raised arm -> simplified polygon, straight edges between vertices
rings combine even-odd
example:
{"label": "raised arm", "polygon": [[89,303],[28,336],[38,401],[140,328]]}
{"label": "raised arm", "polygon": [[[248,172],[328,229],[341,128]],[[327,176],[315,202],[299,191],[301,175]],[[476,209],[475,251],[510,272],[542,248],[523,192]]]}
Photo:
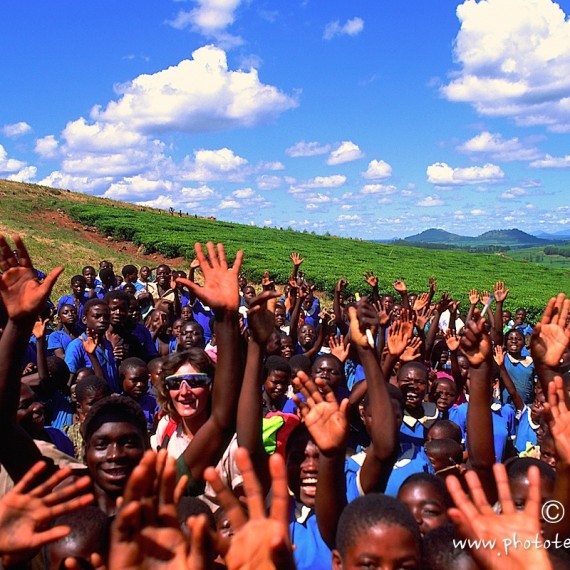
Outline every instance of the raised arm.
{"label": "raised arm", "polygon": [[534,328],[530,344],[531,353],[538,376],[544,393],[548,393],[548,386],[559,373],[559,365],[564,352],[570,343],[570,323],[568,323],[568,317],[570,306],[570,299],[566,299],[565,293],[561,293],[555,298],[551,298],[544,312],[541,320]]}
{"label": "raised arm", "polygon": [[306,400],[293,396],[308,431],[319,449],[319,467],[315,507],[318,526],[322,538],[330,548],[334,547],[338,520],[346,502],[346,482],[344,474],[344,466],[349,427],[347,415],[348,400],[344,399],[339,407],[334,394],[326,382],[319,380],[315,382],[300,371],[294,381],[294,383]]}
{"label": "raised arm", "polygon": [[345,288],[348,283],[345,279],[340,279],[337,283],[335,287],[334,295],[333,300],[333,309],[335,317],[335,323],[343,335],[347,334],[348,330],[348,326],[344,318],[344,314],[343,312],[344,308],[341,302],[340,298],[341,294]]}
{"label": "raised arm", "polygon": [[298,274],[299,268],[304,261],[305,260],[301,257],[299,253],[294,252],[290,254],[290,258],[293,263],[293,269],[291,274],[291,278],[296,280]]}
{"label": "raised arm", "polygon": [[480,313],[476,310],[472,319],[466,323],[464,336],[462,338],[460,347],[470,364],[470,397],[467,413],[466,435],[468,452],[471,468],[476,472],[480,479],[488,500],[492,505],[496,500],[496,487],[492,472],[492,467],[495,462],[491,401],[492,346],[490,338],[484,331],[485,320],[480,318]]}
{"label": "raised arm", "polygon": [[58,277],[63,271],[63,267],[55,268],[41,284],[37,281],[30,257],[20,237],[16,236],[14,240],[19,255],[16,257],[4,237],[0,235],[0,279],[0,294],[9,319],[0,340],[0,425],[3,436],[0,445],[0,461],[14,481],[19,481],[42,457],[30,436],[17,424],[16,419],[20,389],[20,377],[26,346],[34,324],[47,300]]}
{"label": "raised arm", "polygon": [[516,410],[522,410],[524,406],[524,403],[513,382],[509,375],[504,363],[505,355],[502,346],[496,345],[494,352],[494,359],[500,369],[501,379],[507,391],[511,397]]}
{"label": "raised arm", "polygon": [[372,299],[373,303],[381,302],[378,285],[378,277],[374,275],[373,271],[367,271],[364,275],[365,281],[371,286],[372,290]]}
{"label": "raised arm", "polygon": [[496,307],[494,325],[494,343],[497,345],[503,345],[503,325],[502,320],[503,304],[507,297],[510,290],[505,288],[504,282],[498,280],[494,287],[493,293],[496,303]]}
{"label": "raised arm", "polygon": [[410,308],[409,301],[408,292],[406,284],[403,280],[397,278],[392,284],[395,290],[400,294],[403,308],[408,309]]}
{"label": "raised arm", "polygon": [[200,287],[186,279],[180,277],[176,280],[187,286],[199,299],[212,308],[216,321],[216,336],[218,348],[218,358],[212,394],[212,411],[207,421],[197,432],[183,454],[184,460],[193,477],[197,481],[203,480],[203,473],[206,467],[217,464],[235,432],[238,400],[242,378],[241,366],[235,366],[239,361],[239,336],[238,313],[239,302],[238,283],[238,275],[243,255],[242,250],[238,251],[233,267],[229,268],[227,263],[223,243],[216,246],[208,241],[207,248],[209,259],[207,259],[200,244],[194,245],[204,279],[204,287]]}
{"label": "raised arm", "polygon": [[385,378],[380,367],[374,348],[369,345],[365,333],[366,329],[372,328],[377,320],[376,310],[364,299],[358,302],[357,308],[351,307],[350,312],[351,339],[356,345],[365,373],[369,399],[369,407],[372,416],[371,429],[371,436],[372,444],[367,448],[366,456],[359,475],[361,488],[364,493],[375,492],[383,492],[383,472],[386,468],[386,462],[393,454],[398,442],[398,432],[392,404],[387,388]]}
{"label": "raised arm", "polygon": [[279,295],[276,291],[264,291],[250,301],[248,315],[248,323],[251,334],[247,349],[247,357],[245,366],[244,377],[239,399],[237,417],[237,438],[239,447],[247,449],[259,480],[262,484],[265,492],[269,491],[270,481],[267,465],[268,456],[263,446],[262,431],[263,412],[262,407],[262,369],[266,343],[273,331],[275,318],[274,314],[275,300]]}

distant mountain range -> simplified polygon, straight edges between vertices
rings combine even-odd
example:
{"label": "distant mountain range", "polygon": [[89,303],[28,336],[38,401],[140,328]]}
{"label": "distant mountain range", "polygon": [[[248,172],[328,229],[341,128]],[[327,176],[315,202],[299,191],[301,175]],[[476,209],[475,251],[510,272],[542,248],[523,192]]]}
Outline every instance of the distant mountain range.
{"label": "distant mountain range", "polygon": [[475,237],[458,235],[434,227],[417,234],[409,236],[399,241],[419,244],[439,244],[446,246],[465,248],[497,246],[502,247],[518,248],[542,246],[551,244],[560,245],[570,238],[570,231],[564,231],[553,234],[543,233],[539,236],[532,235],[518,229],[494,230],[486,232]]}

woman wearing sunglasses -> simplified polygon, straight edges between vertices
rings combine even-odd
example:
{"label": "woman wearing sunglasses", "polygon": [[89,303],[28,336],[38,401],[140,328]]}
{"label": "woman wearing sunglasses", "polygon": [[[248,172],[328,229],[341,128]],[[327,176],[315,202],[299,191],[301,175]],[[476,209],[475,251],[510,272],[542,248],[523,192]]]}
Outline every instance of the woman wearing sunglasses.
{"label": "woman wearing sunglasses", "polygon": [[243,252],[238,251],[233,267],[228,268],[223,245],[207,243],[208,260],[199,243],[194,246],[204,278],[204,285],[200,286],[182,277],[176,280],[189,288],[193,294],[214,311],[218,351],[218,359],[214,378],[214,364],[202,349],[194,348],[187,351],[172,354],[165,358],[159,381],[156,386],[159,404],[166,415],[159,423],[156,434],[151,439],[152,448],[165,448],[177,461],[178,476],[185,474],[189,477],[188,494],[197,495],[203,493],[204,483],[202,476],[206,467],[216,465],[231,441],[236,429],[236,413],[242,378],[241,368],[235,364],[239,361],[239,330],[238,311],[239,305],[238,276]]}

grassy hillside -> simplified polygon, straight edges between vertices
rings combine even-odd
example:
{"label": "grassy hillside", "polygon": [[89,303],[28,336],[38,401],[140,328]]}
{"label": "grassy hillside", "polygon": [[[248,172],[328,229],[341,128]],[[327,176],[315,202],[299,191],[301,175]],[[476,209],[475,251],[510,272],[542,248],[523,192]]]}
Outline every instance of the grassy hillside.
{"label": "grassy hillside", "polygon": [[[365,271],[372,270],[379,276],[382,290],[389,290],[391,281],[397,278],[405,279],[410,290],[426,290],[429,275],[437,276],[440,291],[448,290],[466,306],[468,290],[472,287],[489,289],[497,279],[504,280],[511,289],[510,308],[523,304],[537,315],[550,297],[561,291],[570,292],[568,273],[562,270],[515,261],[499,255],[482,255],[451,251],[436,251],[315,235],[267,228],[260,228],[199,218],[171,216],[164,212],[37,186],[0,181],[0,229],[10,232],[19,231],[26,236],[37,266],[47,270],[60,262],[69,267],[68,278],[84,264],[108,257],[119,266],[128,261],[139,265],[149,259],[142,254],[152,255],[158,253],[170,257],[193,258],[193,242],[210,240],[225,242],[230,256],[239,248],[245,249],[244,270],[250,280],[258,283],[264,270],[269,270],[278,283],[284,283],[290,271],[289,252],[298,251],[306,260],[302,268],[321,290],[331,293],[338,278],[348,277],[350,290],[364,294],[369,290],[362,277]],[[92,243],[93,234],[86,231],[85,227],[96,227],[103,235],[112,237],[112,243],[98,237],[100,243]],[[63,211],[81,224],[77,229],[62,227]],[[120,251],[117,240],[129,240],[135,244],[130,250]],[[180,267],[182,261],[178,258],[172,265]]]}

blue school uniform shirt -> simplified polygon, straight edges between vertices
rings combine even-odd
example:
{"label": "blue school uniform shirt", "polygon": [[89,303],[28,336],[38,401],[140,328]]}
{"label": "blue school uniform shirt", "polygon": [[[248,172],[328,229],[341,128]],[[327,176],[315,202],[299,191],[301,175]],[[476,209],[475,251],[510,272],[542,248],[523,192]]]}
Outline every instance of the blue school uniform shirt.
{"label": "blue school uniform shirt", "polygon": [[305,316],[304,323],[309,324],[316,328],[320,321],[319,313],[320,315],[321,309],[320,301],[317,297],[313,297],[313,302],[311,306],[308,310],[304,310]]}
{"label": "blue school uniform shirt", "polygon": [[[513,407],[509,405],[501,406],[500,402],[494,401],[491,405],[495,457],[497,462],[503,462],[505,451],[508,439],[514,440],[516,435],[515,424],[515,413]],[[456,407],[455,417],[450,419],[459,425],[462,431],[463,439],[466,443],[466,422],[468,406],[467,402]]]}
{"label": "blue school uniform shirt", "polygon": [[[350,397],[350,393],[345,387],[341,385],[336,389],[335,394],[336,399],[339,404],[341,403],[343,399]],[[297,406],[292,398],[289,398],[284,405],[282,412],[287,413],[296,414]],[[305,399],[301,392],[295,394],[301,401],[305,401]]]}
{"label": "blue school uniform shirt", "polygon": [[[119,377],[117,365],[115,360],[111,343],[105,338],[103,341],[103,346],[98,346],[95,351],[95,355],[101,366],[106,379],[112,393],[121,393],[118,380]],[[78,338],[73,340],[68,346],[65,355],[65,361],[69,368],[71,373],[75,373],[79,368],[92,366],[88,356],[83,347],[82,338],[86,340],[87,336],[83,334]]]}
{"label": "blue school uniform shirt", "polygon": [[61,349],[65,352],[68,346],[73,340],[63,329],[55,331],[49,335],[47,342],[47,355],[51,357],[56,349]]}
{"label": "blue school uniform shirt", "polygon": [[[534,400],[534,387],[535,369],[533,361],[531,357],[526,357],[520,361],[512,358],[508,353],[504,360],[505,367],[517,391],[520,395],[525,405],[531,405]],[[505,388],[502,393],[502,398],[503,404],[512,404],[512,399]]]}
{"label": "blue school uniform shirt", "polygon": [[204,337],[207,344],[211,340],[212,334],[209,323],[210,320],[214,315],[213,311],[209,307],[205,305],[197,298],[192,306],[192,313],[195,320],[201,325],[204,330]]}
{"label": "blue school uniform shirt", "polygon": [[137,322],[134,327],[130,332],[139,342],[143,348],[146,354],[147,361],[149,361],[157,357],[158,357],[158,351],[152,338],[152,335],[148,329],[141,323]]}
{"label": "blue school uniform shirt", "polygon": [[347,386],[348,390],[352,391],[353,388],[356,384],[365,379],[365,374],[363,366],[361,364],[357,363],[350,359],[347,359],[345,366],[345,374]]}
{"label": "blue school uniform shirt", "polygon": [[540,425],[534,423],[531,418],[530,407],[525,406],[519,415],[516,428],[516,436],[514,446],[519,454],[526,451],[529,442],[533,446],[537,445],[537,438],[536,431]]}
{"label": "blue school uniform shirt", "polygon": [[399,437],[400,443],[407,443],[422,446],[425,441],[427,429],[429,429],[438,418],[439,414],[437,407],[433,402],[422,402],[424,416],[418,419],[413,417],[404,411],[403,421],[401,425]]}
{"label": "blue school uniform shirt", "polygon": [[[406,479],[411,475],[417,473],[434,473],[433,467],[427,456],[423,447],[408,443],[400,444],[400,452],[396,461],[388,478],[384,493],[391,496],[396,497],[401,486]],[[361,451],[347,460],[347,462],[352,462],[352,470],[357,466],[357,473],[363,465],[366,455],[366,451]],[[360,485],[359,476],[357,474],[356,484],[356,488],[359,494],[351,497],[350,501],[365,494]],[[348,497],[349,487],[347,483],[347,499]]]}
{"label": "blue school uniform shirt", "polygon": [[64,433],[58,429],[51,427],[46,427],[44,428],[47,433],[50,440],[55,446],[59,450],[64,453],[73,458],[75,454],[74,446],[69,437]]}
{"label": "blue school uniform shirt", "polygon": [[[330,570],[332,566],[332,552],[323,540],[319,532],[316,515],[314,510],[292,499],[290,515],[290,531],[291,541],[295,546],[294,556],[298,570]],[[358,474],[360,467],[357,463],[349,458],[345,461],[346,495],[347,501],[350,502],[363,495],[359,488],[358,479]]]}
{"label": "blue school uniform shirt", "polygon": [[75,411],[75,406],[71,400],[71,398],[59,390],[56,390],[44,405],[46,420],[50,422],[50,427],[56,428],[60,431],[73,424],[73,418]]}

